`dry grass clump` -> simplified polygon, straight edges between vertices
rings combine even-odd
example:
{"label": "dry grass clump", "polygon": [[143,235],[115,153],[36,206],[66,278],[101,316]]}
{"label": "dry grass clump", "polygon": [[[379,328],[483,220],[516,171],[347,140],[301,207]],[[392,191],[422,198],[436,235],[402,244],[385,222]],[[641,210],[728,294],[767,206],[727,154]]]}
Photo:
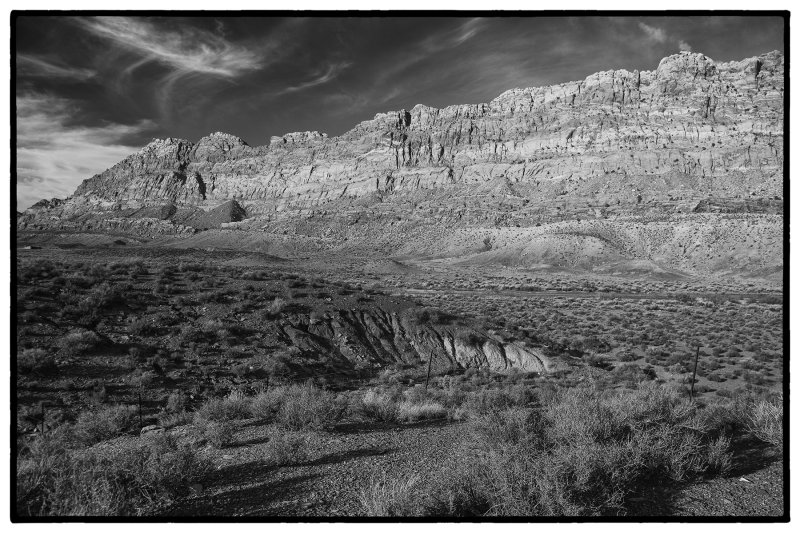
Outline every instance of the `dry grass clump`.
{"label": "dry grass clump", "polygon": [[365,515],[372,517],[397,517],[418,516],[425,513],[418,487],[420,480],[419,476],[415,474],[391,478],[384,473],[380,476],[375,477],[370,481],[367,487],[362,490],[359,496],[359,502]]}
{"label": "dry grass clump", "polygon": [[17,512],[24,516],[138,516],[150,514],[157,508],[189,492],[189,486],[208,473],[209,465],[191,447],[179,445],[175,440],[163,435],[153,437],[146,440],[127,439],[89,448],[72,449],[69,431],[36,438],[22,449],[17,459]]}

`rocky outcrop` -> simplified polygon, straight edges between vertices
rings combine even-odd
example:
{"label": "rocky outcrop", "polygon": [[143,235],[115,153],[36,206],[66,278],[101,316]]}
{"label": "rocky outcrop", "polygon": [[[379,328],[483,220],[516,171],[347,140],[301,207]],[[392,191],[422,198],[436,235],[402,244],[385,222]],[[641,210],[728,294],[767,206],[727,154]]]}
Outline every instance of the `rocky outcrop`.
{"label": "rocky outcrop", "polygon": [[496,371],[503,371],[515,368],[530,372],[549,372],[557,369],[558,363],[549,359],[538,350],[518,342],[506,342],[485,333],[462,326],[454,326],[423,324],[408,314],[376,310],[370,311],[342,311],[311,317],[299,315],[293,321],[282,326],[282,333],[288,343],[307,353],[339,360],[348,364],[368,363],[383,366],[395,364],[421,364],[431,360],[432,368],[443,371],[455,368],[489,368]]}
{"label": "rocky outcrop", "polygon": [[[664,58],[654,71],[615,70],[592,74],[583,80],[546,87],[509,90],[487,103],[433,108],[419,104],[411,109],[379,114],[336,138],[310,131],[273,137],[267,146],[251,147],[235,136],[217,132],[194,143],[178,139],[156,140],[110,169],[85,181],[64,204],[32,208],[18,219],[18,228],[47,228],[90,219],[95,227],[127,210],[174,203],[178,209],[168,221],[200,229],[228,224],[187,224],[181,210],[210,209],[235,199],[250,219],[236,228],[257,231],[285,231],[327,238],[340,227],[357,226],[356,239],[364,233],[363,223],[379,226],[390,238],[397,224],[438,225],[460,231],[466,228],[537,228],[565,222],[608,221],[622,233],[652,221],[708,213],[782,216],[783,174],[783,55],[776,51],[740,61],[718,63],[701,54],[684,52]],[[683,256],[668,255],[659,259],[676,266]],[[401,248],[406,243],[395,238],[390,247]],[[629,247],[647,249],[649,244],[633,242]]]}

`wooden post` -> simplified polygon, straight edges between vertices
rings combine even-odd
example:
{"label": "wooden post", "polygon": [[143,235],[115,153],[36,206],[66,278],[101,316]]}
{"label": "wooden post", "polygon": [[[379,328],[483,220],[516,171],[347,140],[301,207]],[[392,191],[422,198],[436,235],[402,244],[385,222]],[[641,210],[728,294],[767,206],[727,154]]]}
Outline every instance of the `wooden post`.
{"label": "wooden post", "polygon": [[693,376],[692,377],[690,393],[690,397],[693,401],[694,397],[694,387],[699,356],[699,354],[700,346],[698,345],[696,349],[696,354],[694,364]]}
{"label": "wooden post", "polygon": [[425,390],[427,390],[431,371],[432,357],[432,350],[429,354],[429,359],[427,373],[425,385]]}

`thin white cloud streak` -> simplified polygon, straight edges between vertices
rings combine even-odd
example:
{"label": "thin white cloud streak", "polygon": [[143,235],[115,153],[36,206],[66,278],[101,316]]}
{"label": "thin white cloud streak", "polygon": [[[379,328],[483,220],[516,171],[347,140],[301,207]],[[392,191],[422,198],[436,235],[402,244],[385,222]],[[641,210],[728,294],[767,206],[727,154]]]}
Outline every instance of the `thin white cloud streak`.
{"label": "thin white cloud streak", "polygon": [[84,68],[72,67],[64,65],[60,65],[32,55],[24,54],[17,54],[16,59],[17,73],[23,75],[52,78],[67,79],[74,79],[80,81],[84,81],[92,78],[97,74],[93,70]]}
{"label": "thin white cloud streak", "polygon": [[457,46],[470,39],[476,35],[481,30],[482,20],[480,17],[471,19],[456,30],[457,32],[456,36],[452,40],[453,46]]}
{"label": "thin white cloud streak", "polygon": [[427,37],[416,45],[410,50],[405,51],[401,56],[392,61],[388,62],[389,66],[377,73],[374,84],[378,86],[385,81],[396,76],[412,67],[436,54],[456,47],[473,38],[483,29],[484,19],[478,18],[473,18],[455,28],[440,34]]}
{"label": "thin white cloud streak", "polygon": [[420,43],[422,49],[427,53],[434,53],[456,47],[471,39],[480,32],[484,21],[480,18],[472,18],[455,28],[446,32],[428,37]]}
{"label": "thin white cloud streak", "polygon": [[82,181],[110,167],[138,150],[139,146],[129,146],[122,140],[131,135],[141,134],[153,129],[156,125],[147,119],[133,125],[111,124],[100,126],[69,126],[69,122],[77,110],[68,100],[48,95],[25,95],[17,98],[17,206],[21,211],[42,198],[68,197]]}
{"label": "thin white cloud streak", "polygon": [[692,47],[686,41],[682,40],[681,39],[678,43],[678,45],[680,50],[685,51],[691,52],[692,51]]}
{"label": "thin white cloud streak", "polygon": [[170,31],[160,28],[145,20],[129,17],[99,17],[79,19],[79,24],[90,32],[109,40],[126,49],[186,73],[194,72],[223,77],[235,77],[243,73],[261,68],[262,64],[262,55],[247,48],[233,44],[216,34],[187,26],[182,31]]}
{"label": "thin white cloud streak", "polygon": [[330,64],[324,73],[318,75],[313,79],[296,86],[292,86],[280,91],[277,95],[304,90],[313,87],[325,84],[331,81],[337,77],[353,63],[350,62]]}

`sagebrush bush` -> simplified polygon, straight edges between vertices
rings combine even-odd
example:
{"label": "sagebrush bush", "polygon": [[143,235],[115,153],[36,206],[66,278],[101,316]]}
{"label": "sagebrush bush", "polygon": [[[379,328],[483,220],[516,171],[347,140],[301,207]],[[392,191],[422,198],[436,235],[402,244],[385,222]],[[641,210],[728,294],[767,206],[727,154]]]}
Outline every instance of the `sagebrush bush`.
{"label": "sagebrush bush", "polygon": [[251,399],[250,408],[251,415],[255,418],[267,420],[273,420],[277,417],[283,403],[285,392],[285,388],[281,387],[272,387],[259,393]]}
{"label": "sagebrush bush", "polygon": [[75,438],[84,445],[89,445],[116,437],[122,434],[138,428],[138,416],[136,407],[127,405],[116,405],[83,412],[78,416],[73,428]]}
{"label": "sagebrush bush", "polygon": [[33,349],[25,349],[17,353],[17,368],[20,373],[26,374],[30,373],[43,374],[48,374],[53,372],[57,367],[54,357],[46,351],[42,349],[31,348]]}
{"label": "sagebrush bush", "polygon": [[374,389],[371,389],[366,391],[361,399],[354,407],[356,415],[364,419],[390,423],[398,421],[399,411],[398,402],[393,397],[386,393],[381,393]]}
{"label": "sagebrush bush", "polygon": [[322,429],[334,425],[344,417],[347,409],[347,403],[335,394],[317,387],[309,380],[303,385],[291,385],[285,387],[282,404],[278,413],[278,421],[281,425],[290,429]]}
{"label": "sagebrush bush", "polygon": [[83,331],[76,331],[69,333],[62,338],[59,343],[62,352],[68,356],[75,356],[83,354],[93,349],[99,345],[101,341],[100,337],[92,331],[85,330]]}
{"label": "sagebrush bush", "polygon": [[347,411],[347,404],[346,399],[316,386],[310,380],[303,384],[272,387],[260,393],[253,398],[250,404],[250,412],[253,417],[273,421],[286,428],[296,430],[310,429],[314,430],[327,428],[334,425],[344,417]]}
{"label": "sagebrush bush", "polygon": [[204,439],[215,448],[220,449],[229,445],[233,442],[234,432],[234,428],[230,420],[211,420],[203,418],[198,418],[195,413],[194,422],[194,428],[202,439]]}
{"label": "sagebrush bush", "polygon": [[166,429],[189,424],[193,421],[193,414],[186,411],[169,411],[161,413],[158,417],[158,424]]}
{"label": "sagebrush bush", "polygon": [[491,410],[472,419],[479,454],[473,491],[490,503],[490,512],[497,515],[536,516],[616,515],[626,513],[627,498],[644,486],[655,482],[680,481],[727,470],[730,466],[730,440],[725,434],[723,417],[700,416],[701,409],[668,387],[648,384],[637,390],[608,395],[586,388],[564,389],[542,411],[515,407]]}
{"label": "sagebrush bush", "polygon": [[69,445],[69,435],[56,433],[33,440],[20,453],[17,459],[17,512],[24,516],[138,516],[150,514],[157,508],[189,492],[189,486],[207,474],[210,468],[208,462],[200,458],[192,447],[179,445],[174,439],[161,435],[145,439],[124,439],[113,444],[73,450]]}
{"label": "sagebrush bush", "polygon": [[206,421],[214,421],[218,422],[245,419],[250,417],[250,399],[239,391],[233,390],[227,397],[221,398],[214,398],[207,401],[196,411],[196,418]]}
{"label": "sagebrush bush", "polygon": [[783,452],[783,395],[781,394],[773,399],[763,399],[748,402],[746,408],[742,410],[742,420],[745,427],[752,435],[761,440],[776,447],[779,451]]}

